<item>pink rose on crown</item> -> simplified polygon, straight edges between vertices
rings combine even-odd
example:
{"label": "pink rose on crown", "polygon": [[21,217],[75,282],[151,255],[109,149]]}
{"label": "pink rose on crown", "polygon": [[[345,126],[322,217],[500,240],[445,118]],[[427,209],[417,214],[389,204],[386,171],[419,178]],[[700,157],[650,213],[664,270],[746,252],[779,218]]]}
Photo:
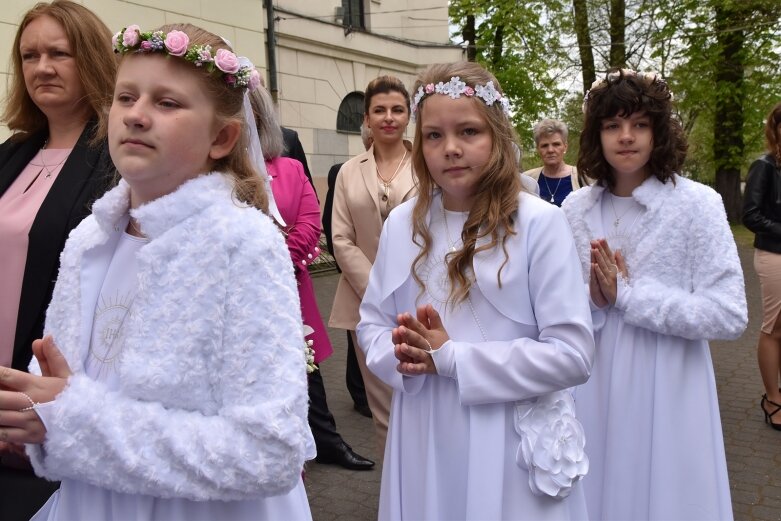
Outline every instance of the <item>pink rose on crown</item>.
{"label": "pink rose on crown", "polygon": [[214,62],[217,68],[222,71],[229,74],[235,74],[239,69],[240,65],[237,56],[232,52],[225,49],[218,49],[214,57]]}
{"label": "pink rose on crown", "polygon": [[140,49],[144,51],[150,51],[152,48],[152,46],[150,42],[145,40],[146,41],[141,42]]}
{"label": "pink rose on crown", "polygon": [[124,46],[128,47],[132,47],[138,44],[140,37],[140,27],[134,24],[127,27],[124,31],[122,38],[122,42]]}
{"label": "pink rose on crown", "polygon": [[118,32],[112,36],[112,48],[116,49],[119,38],[119,37],[121,34],[121,32]]}
{"label": "pink rose on crown", "polygon": [[164,44],[170,55],[177,56],[182,56],[186,53],[189,42],[189,38],[187,34],[181,31],[174,30],[168,33],[164,41]]}

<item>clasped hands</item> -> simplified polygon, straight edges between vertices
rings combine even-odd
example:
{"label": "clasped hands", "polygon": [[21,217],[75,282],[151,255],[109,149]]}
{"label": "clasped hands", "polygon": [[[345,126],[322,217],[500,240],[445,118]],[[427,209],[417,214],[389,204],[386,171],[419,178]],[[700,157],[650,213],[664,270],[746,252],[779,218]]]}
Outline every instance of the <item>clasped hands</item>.
{"label": "clasped hands", "polygon": [[408,312],[397,315],[398,326],[392,330],[392,340],[394,344],[394,353],[399,362],[397,369],[400,373],[411,376],[425,374],[438,374],[430,352],[438,349],[449,340],[449,336],[442,323],[440,316],[431,304],[417,307],[415,318]]}
{"label": "clasped hands", "polygon": [[589,289],[591,298],[595,305],[601,308],[606,306],[615,304],[617,297],[619,273],[628,281],[629,275],[625,260],[620,250],[612,252],[605,238],[591,241],[591,267],[589,281]]}
{"label": "clasped hands", "polygon": [[52,401],[66,386],[68,377],[72,374],[67,362],[56,346],[51,336],[33,341],[32,350],[40,365],[42,376],[34,375],[7,367],[0,367],[0,453],[6,452],[24,456],[24,443],[43,443],[47,430],[32,406]]}

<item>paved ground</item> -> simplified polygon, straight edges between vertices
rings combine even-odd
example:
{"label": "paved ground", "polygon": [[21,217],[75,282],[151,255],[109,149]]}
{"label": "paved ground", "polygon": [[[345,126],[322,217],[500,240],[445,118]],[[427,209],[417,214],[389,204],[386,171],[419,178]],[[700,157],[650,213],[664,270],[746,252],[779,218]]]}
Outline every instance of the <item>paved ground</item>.
{"label": "paved ground", "polygon": [[[735,519],[739,521],[781,521],[781,432],[774,431],[764,424],[758,405],[762,387],[756,363],[755,348],[761,313],[758,281],[753,269],[753,249],[748,244],[740,244],[739,248],[746,278],[750,320],[746,333],[737,341],[712,343],[712,353],[716,372],[729,470]],[[333,466],[320,465],[313,462],[307,468],[307,488],[314,521],[360,521],[376,519],[376,514],[381,468],[366,472],[349,471]],[[337,420],[338,429],[357,452],[377,460],[371,421],[355,412],[344,384],[345,334],[339,330],[329,330],[335,353],[322,367],[330,407]],[[314,282],[323,315],[328,316],[337,278],[335,273],[318,276]]]}

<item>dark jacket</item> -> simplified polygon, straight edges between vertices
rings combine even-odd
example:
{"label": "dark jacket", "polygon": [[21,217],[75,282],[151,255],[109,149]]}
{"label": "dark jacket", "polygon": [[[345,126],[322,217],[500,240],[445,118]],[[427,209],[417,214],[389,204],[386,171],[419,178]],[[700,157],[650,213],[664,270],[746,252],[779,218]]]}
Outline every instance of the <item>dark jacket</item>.
{"label": "dark jacket", "polygon": [[[333,203],[336,179],[343,163],[339,163],[332,166],[329,171],[327,181],[328,188],[325,201],[323,208],[322,222],[322,226],[326,241],[328,251],[333,257],[334,253],[332,237],[331,224],[333,207]],[[337,270],[341,271],[337,266]]]}
{"label": "dark jacket", "polygon": [[[95,121],[88,123],[66,161],[37,213],[29,233],[29,242],[21,293],[16,328],[12,364],[13,368],[26,371],[32,355],[31,347],[33,339],[41,338],[46,309],[50,300],[59,268],[59,257],[68,234],[85,217],[89,215],[91,203],[111,185],[114,169],[105,146],[89,146],[95,127]],[[40,132],[21,142],[14,142],[9,139],[0,146],[0,195],[1,197],[42,147],[48,134]]]}
{"label": "dark jacket", "polygon": [[283,135],[284,151],[282,156],[292,158],[298,160],[303,166],[305,175],[315,191],[315,195],[317,196],[317,192],[314,185],[310,170],[309,169],[305,152],[296,131],[285,127],[281,127]]}
{"label": "dark jacket", "polygon": [[755,233],[754,248],[775,253],[781,253],[781,171],[772,155],[765,155],[753,162],[749,170],[745,188],[742,223],[750,230]]}

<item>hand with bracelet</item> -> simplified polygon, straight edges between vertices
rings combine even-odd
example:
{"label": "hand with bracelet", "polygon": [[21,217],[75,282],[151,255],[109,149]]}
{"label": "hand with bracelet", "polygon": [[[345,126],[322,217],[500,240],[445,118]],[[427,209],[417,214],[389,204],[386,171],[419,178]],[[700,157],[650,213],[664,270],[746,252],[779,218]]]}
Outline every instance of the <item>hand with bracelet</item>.
{"label": "hand with bracelet", "polygon": [[393,329],[392,334],[395,355],[399,362],[397,369],[400,373],[411,376],[423,374],[437,374],[437,370],[431,355],[433,351],[438,349],[450,339],[438,313],[430,303],[423,306],[419,306],[416,311],[417,317],[413,317],[410,313],[402,313],[397,316],[398,327]]}
{"label": "hand with bracelet", "polygon": [[32,348],[42,370],[42,377],[5,367],[0,368],[0,444],[0,449],[12,452],[18,452],[18,445],[26,443],[43,443],[47,430],[35,410],[36,405],[52,401],[64,388],[71,373],[68,363],[57,348],[51,336],[42,339],[34,340]]}

